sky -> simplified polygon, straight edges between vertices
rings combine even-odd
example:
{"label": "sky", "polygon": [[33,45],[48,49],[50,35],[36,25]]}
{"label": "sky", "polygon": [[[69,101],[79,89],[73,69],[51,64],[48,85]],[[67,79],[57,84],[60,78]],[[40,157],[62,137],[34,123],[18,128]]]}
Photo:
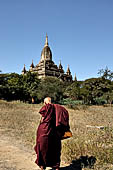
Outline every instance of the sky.
{"label": "sky", "polygon": [[55,64],[59,65],[60,59],[64,69],[66,71],[69,64],[69,66],[74,79],[75,73],[78,80],[83,80],[94,77],[98,77],[98,71],[107,67],[113,72],[113,0],[0,0],[0,70],[4,73],[11,73],[13,72],[21,74],[24,65],[24,63],[28,71],[33,60],[35,66],[40,62],[41,52],[45,43],[46,34],[47,32],[49,45],[52,52],[52,58]]}

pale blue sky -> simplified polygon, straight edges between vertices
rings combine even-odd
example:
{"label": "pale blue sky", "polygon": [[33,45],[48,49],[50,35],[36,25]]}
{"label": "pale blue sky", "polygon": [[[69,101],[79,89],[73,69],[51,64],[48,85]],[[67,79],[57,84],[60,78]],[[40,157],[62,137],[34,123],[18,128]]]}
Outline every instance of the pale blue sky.
{"label": "pale blue sky", "polygon": [[4,73],[8,73],[15,72],[20,74],[24,64],[26,65],[27,71],[33,59],[35,66],[39,62],[42,50],[44,46],[46,33],[47,31],[48,37],[49,45],[52,51],[53,57],[53,61],[58,65],[60,59],[65,71],[66,71],[68,64],[69,64],[73,77],[76,73],[78,80],[84,80],[88,78],[97,77],[98,70],[107,67],[113,71],[113,0],[0,0],[0,69]]}

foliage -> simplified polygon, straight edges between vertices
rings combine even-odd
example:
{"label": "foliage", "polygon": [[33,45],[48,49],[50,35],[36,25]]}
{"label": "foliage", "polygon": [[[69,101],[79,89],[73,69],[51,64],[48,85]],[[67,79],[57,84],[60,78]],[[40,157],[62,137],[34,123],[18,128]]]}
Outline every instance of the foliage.
{"label": "foliage", "polygon": [[106,93],[110,92],[113,87],[112,88],[111,81],[106,79],[100,78],[90,78],[92,79],[88,79],[84,81],[80,90],[81,96],[84,101],[84,103],[92,104],[96,104],[95,101],[95,99],[100,97],[104,95]]}
{"label": "foliage", "polygon": [[113,78],[113,72],[111,70],[110,71],[106,65],[106,68],[104,69],[100,69],[98,73],[100,76],[101,77],[105,79],[107,79],[112,80]]}
{"label": "foliage", "polygon": [[7,79],[8,75],[6,74],[0,74],[0,98],[2,99],[6,99],[8,91],[7,83]]}
{"label": "foliage", "polygon": [[97,105],[102,105],[107,104],[107,100],[103,97],[98,97],[100,98],[95,98],[94,101]]}
{"label": "foliage", "polygon": [[36,92],[35,90],[37,86],[39,81],[35,74],[32,74],[28,72],[28,74],[23,76],[24,75],[20,75],[15,73],[8,74],[4,74],[0,75],[0,90],[1,94],[0,98],[2,99],[11,100],[18,100],[27,101],[32,100],[29,98],[33,97]]}
{"label": "foliage", "polygon": [[37,94],[38,99],[41,101],[43,101],[44,98],[48,96],[51,97],[53,102],[56,102],[54,101],[59,102],[61,100],[62,100],[64,89],[64,83],[58,79],[53,77],[47,77],[43,79],[40,84],[38,90],[39,92]]}
{"label": "foliage", "polygon": [[113,103],[113,81],[111,80],[112,74],[112,72],[107,68],[104,70],[99,70],[102,75],[102,76],[98,78],[93,78],[87,79],[84,81],[78,81],[76,80],[72,82],[64,82],[54,77],[46,77],[42,79],[39,79],[37,74],[29,72],[28,73],[24,75],[20,75],[16,73],[6,74],[0,73],[0,99],[11,100],[18,100],[31,103],[38,103],[43,101],[43,100],[46,96],[50,96],[54,102],[65,104],[65,103],[68,104],[73,107],[77,107],[73,105],[82,104],[103,104],[107,103],[109,104]]}
{"label": "foliage", "polygon": [[74,100],[78,100],[80,97],[80,86],[79,82],[75,81],[70,85],[66,87],[68,88],[65,89],[64,95],[68,97],[73,99]]}
{"label": "foliage", "polygon": [[70,98],[64,98],[60,103],[60,104],[65,105],[69,105],[69,104],[73,105],[77,105],[82,104],[82,100],[74,100]]}
{"label": "foliage", "polygon": [[39,87],[40,81],[35,73],[28,72],[26,75],[23,75],[22,80],[23,87],[23,91],[25,95],[24,97],[26,101],[27,100],[34,103],[35,102],[37,101],[38,85]]}
{"label": "foliage", "polygon": [[113,102],[113,88],[111,88],[111,90],[103,95],[103,98],[106,100],[108,104],[112,104]]}
{"label": "foliage", "polygon": [[28,73],[24,75],[20,75],[15,73],[7,74],[0,74],[0,99],[11,100],[19,100],[31,102],[42,102],[44,98],[44,97],[48,96],[52,97],[53,101],[57,101],[58,102],[62,99],[65,85],[64,84],[63,82],[56,78],[52,77],[48,77],[41,80],[40,80],[36,74],[29,72]]}
{"label": "foliage", "polygon": [[7,100],[20,100],[18,99],[22,100],[23,94],[22,96],[23,92],[22,80],[22,76],[18,74],[14,73],[10,73],[12,74],[8,74],[7,81],[8,92],[9,94],[7,96]]}
{"label": "foliage", "polygon": [[[99,77],[101,78],[91,78],[84,81],[75,81],[70,85],[68,85],[65,89],[64,95],[67,99],[68,97],[68,102],[65,103],[67,104],[74,104],[76,100],[79,101],[81,101],[82,104],[103,104],[107,102],[108,103],[112,103],[113,99],[112,95],[113,91],[113,84],[111,80],[106,79]],[[71,100],[71,103],[70,102],[69,100]]]}

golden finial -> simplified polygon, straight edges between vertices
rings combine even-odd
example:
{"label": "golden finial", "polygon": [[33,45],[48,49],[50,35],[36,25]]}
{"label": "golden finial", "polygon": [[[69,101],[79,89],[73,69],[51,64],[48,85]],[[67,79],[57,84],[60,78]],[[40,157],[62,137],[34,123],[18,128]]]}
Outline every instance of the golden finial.
{"label": "golden finial", "polygon": [[48,46],[48,37],[46,32],[46,37],[45,46]]}

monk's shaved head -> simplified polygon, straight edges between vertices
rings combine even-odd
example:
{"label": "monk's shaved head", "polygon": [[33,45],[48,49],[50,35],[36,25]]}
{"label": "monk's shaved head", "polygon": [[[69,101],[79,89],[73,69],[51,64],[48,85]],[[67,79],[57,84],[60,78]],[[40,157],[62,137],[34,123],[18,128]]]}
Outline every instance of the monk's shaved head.
{"label": "monk's shaved head", "polygon": [[46,97],[44,100],[44,104],[51,104],[51,98],[50,97]]}

